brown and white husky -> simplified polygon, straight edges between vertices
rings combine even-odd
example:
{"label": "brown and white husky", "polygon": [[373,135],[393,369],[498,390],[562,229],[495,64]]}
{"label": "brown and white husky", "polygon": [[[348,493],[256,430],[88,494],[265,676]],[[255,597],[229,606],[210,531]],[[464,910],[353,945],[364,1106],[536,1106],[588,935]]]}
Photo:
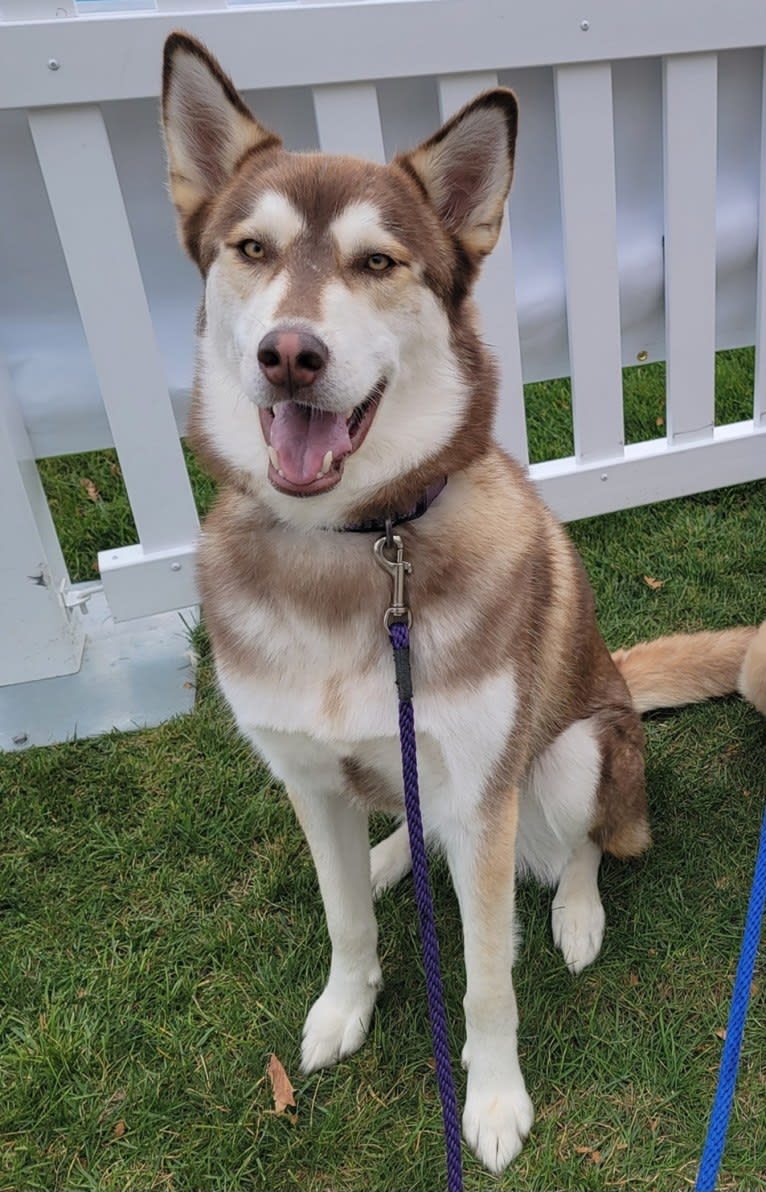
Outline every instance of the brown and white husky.
{"label": "brown and white husky", "polygon": [[[667,639],[610,657],[596,627],[591,591],[572,543],[517,464],[493,440],[497,379],[494,361],[480,337],[471,292],[483,258],[496,243],[512,176],[518,105],[511,91],[498,88],[478,96],[420,147],[383,166],[352,158],[290,152],[253,117],[218,64],[198,41],[177,32],[166,43],[163,106],[171,190],[183,243],[205,278],[191,435],[197,453],[220,482],[220,495],[202,535],[199,576],[220,685],[241,729],[285,785],[313,853],[332,945],[329,979],[305,1021],[301,1058],[305,1073],[348,1056],[365,1040],[380,983],[374,896],[410,867],[404,828],[368,853],[368,814],[373,808],[402,813],[402,790],[391,652],[381,618],[391,599],[389,580],[373,559],[374,533],[357,531],[392,516],[413,569],[409,584],[423,817],[428,838],[445,852],[460,905],[464,936],[467,1093],[463,1121],[465,1139],[487,1167],[498,1173],[518,1153],[534,1119],[517,1056],[517,1010],[513,987],[515,874],[528,871],[553,887],[552,936],[574,974],[597,957],[605,927],[597,880],[601,852],[633,858],[649,845],[639,711],[735,691],[753,628]],[[761,662],[750,666],[749,689],[763,691]],[[420,502],[429,508],[419,519],[403,521]]]}

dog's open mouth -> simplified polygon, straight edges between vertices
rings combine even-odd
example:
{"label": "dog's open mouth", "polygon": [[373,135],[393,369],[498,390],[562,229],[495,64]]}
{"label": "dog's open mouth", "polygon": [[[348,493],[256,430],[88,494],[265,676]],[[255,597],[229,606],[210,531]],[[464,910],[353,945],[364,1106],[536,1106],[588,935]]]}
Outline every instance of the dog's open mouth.
{"label": "dog's open mouth", "polygon": [[360,447],[371,425],[386,386],[386,381],[381,379],[364,401],[347,413],[337,413],[307,404],[289,400],[279,402],[269,409],[259,408],[260,420],[269,455],[268,479],[277,490],[294,496],[310,496],[328,491],[339,483],[346,458]]}

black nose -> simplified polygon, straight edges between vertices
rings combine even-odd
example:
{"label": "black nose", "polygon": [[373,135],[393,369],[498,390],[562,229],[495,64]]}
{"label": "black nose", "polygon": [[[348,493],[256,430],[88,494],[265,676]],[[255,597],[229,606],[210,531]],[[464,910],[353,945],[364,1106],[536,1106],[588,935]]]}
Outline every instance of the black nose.
{"label": "black nose", "polygon": [[311,386],[328,363],[329,350],[322,340],[310,333],[289,327],[273,329],[264,336],[259,346],[257,357],[262,372],[274,386],[286,388],[290,391]]}

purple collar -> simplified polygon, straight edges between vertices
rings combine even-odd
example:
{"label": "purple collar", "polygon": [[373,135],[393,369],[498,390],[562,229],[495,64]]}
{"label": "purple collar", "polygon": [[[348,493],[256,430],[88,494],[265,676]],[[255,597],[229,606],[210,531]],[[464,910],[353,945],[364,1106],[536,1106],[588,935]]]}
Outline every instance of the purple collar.
{"label": "purple collar", "polygon": [[362,522],[347,524],[341,528],[341,532],[386,532],[388,522],[389,526],[407,522],[420,518],[429,508],[446,486],[448,477],[444,476],[433,482],[425,491],[414,506],[404,512],[395,512],[383,517],[370,519]]}

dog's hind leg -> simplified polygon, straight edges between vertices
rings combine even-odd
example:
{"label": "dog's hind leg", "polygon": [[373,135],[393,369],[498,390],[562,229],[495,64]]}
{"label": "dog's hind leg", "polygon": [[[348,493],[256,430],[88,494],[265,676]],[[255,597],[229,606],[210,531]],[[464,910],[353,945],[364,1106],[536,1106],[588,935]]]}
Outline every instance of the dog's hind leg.
{"label": "dog's hind leg", "polygon": [[598,873],[601,857],[601,849],[587,838],[573,852],[561,876],[553,902],[551,916],[553,938],[571,972],[577,974],[598,956],[603,940],[605,916],[598,889]]}
{"label": "dog's hind leg", "polygon": [[412,864],[406,820],[384,839],[370,850],[370,865],[373,896],[376,899],[389,888],[399,882],[411,869]]}
{"label": "dog's hind leg", "polygon": [[575,722],[557,737],[535,763],[524,786],[519,835],[519,868],[557,886],[551,913],[553,939],[572,973],[578,973],[598,955],[604,934],[604,913],[598,889],[598,874],[602,848],[589,835],[599,811],[599,795],[604,778],[604,750],[599,723],[593,718]]}

